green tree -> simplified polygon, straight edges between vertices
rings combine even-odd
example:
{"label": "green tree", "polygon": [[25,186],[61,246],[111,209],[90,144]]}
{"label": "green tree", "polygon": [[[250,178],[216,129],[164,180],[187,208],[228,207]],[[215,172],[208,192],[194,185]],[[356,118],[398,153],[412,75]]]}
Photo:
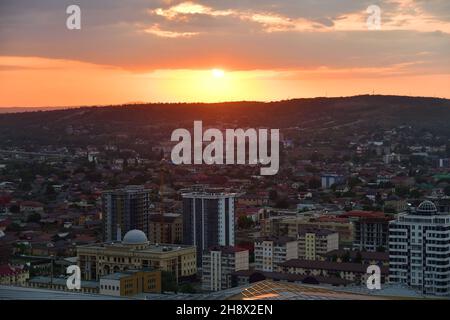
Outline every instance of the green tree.
{"label": "green tree", "polygon": [[27,219],[27,222],[32,222],[36,223],[40,222],[41,218],[41,215],[38,213],[33,213],[29,215]]}
{"label": "green tree", "polygon": [[356,263],[362,263],[362,255],[360,251],[358,251],[355,258],[353,262]]}
{"label": "green tree", "polygon": [[275,206],[277,208],[281,209],[285,209],[289,208],[289,203],[287,199],[286,198],[282,198],[282,199],[277,200]]}
{"label": "green tree", "polygon": [[275,202],[278,198],[278,194],[276,190],[270,190],[269,193],[269,198],[270,200]]}
{"label": "green tree", "polygon": [[309,181],[308,185],[310,189],[317,189],[321,187],[321,181],[317,179],[313,179]]}
{"label": "green tree", "polygon": [[14,222],[12,223],[11,224],[7,226],[6,231],[13,232],[17,232],[21,230],[21,229],[20,225]]}
{"label": "green tree", "polygon": [[162,287],[162,291],[165,292],[178,292],[178,287],[175,276],[172,272],[164,271],[163,270],[161,275]]}
{"label": "green tree", "polygon": [[193,285],[190,283],[185,283],[180,286],[179,291],[183,293],[195,293],[197,292]]}
{"label": "green tree", "polygon": [[342,257],[342,262],[349,262],[350,260],[350,254],[347,250],[344,255]]}
{"label": "green tree", "polygon": [[20,213],[20,207],[17,205],[12,205],[9,209],[10,212],[14,214]]}
{"label": "green tree", "polygon": [[450,185],[449,185],[444,188],[444,192],[446,196],[450,196]]}
{"label": "green tree", "polygon": [[252,219],[248,217],[244,216],[240,216],[238,220],[238,228],[241,229],[251,229],[249,228],[253,227],[254,223]]}

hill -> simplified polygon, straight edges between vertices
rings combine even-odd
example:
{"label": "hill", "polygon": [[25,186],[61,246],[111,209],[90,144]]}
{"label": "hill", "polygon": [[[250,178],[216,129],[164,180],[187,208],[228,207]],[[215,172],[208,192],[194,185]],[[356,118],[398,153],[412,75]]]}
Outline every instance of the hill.
{"label": "hill", "polygon": [[358,130],[358,128],[387,129],[398,126],[408,126],[450,136],[450,100],[430,98],[393,96],[367,96],[331,98],[298,99],[266,103],[260,102],[239,102],[208,104],[198,103],[158,104],[141,104],[99,107],[82,107],[73,109],[6,114],[0,114],[0,138],[3,145],[21,140],[39,144],[60,139],[64,140],[65,133],[68,128],[78,128],[92,136],[120,133],[141,134],[149,130],[156,130],[182,128],[191,128],[194,120],[202,120],[205,125],[220,127],[226,126],[237,127],[266,127],[283,129],[297,127],[307,130],[322,130],[326,128]]}

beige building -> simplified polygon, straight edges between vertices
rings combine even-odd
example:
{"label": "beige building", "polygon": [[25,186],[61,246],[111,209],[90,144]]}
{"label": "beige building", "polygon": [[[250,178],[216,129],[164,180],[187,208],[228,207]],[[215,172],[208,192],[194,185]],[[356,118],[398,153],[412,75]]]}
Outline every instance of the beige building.
{"label": "beige building", "polygon": [[149,239],[150,243],[163,243],[178,244],[182,243],[183,239],[183,227],[182,216],[179,214],[166,213],[162,215],[160,214],[151,214],[149,217]]}
{"label": "beige building", "polygon": [[316,216],[318,217],[310,216],[278,216],[276,217],[270,217],[261,221],[261,231],[263,236],[287,236],[296,238],[299,231],[306,228],[325,229],[334,231],[339,233],[339,240],[344,243],[353,243],[353,225],[348,218],[341,218],[333,216]]}
{"label": "beige building", "polygon": [[210,250],[202,254],[202,289],[210,291],[217,291],[227,289],[232,287],[232,273],[238,271],[249,269],[249,251],[245,249],[241,249],[233,247],[215,247]]}
{"label": "beige building", "polygon": [[298,235],[298,258],[301,259],[312,260],[321,259],[323,255],[331,251],[339,249],[339,234],[333,231],[324,229],[301,229]]}
{"label": "beige building", "polygon": [[276,270],[277,264],[293,259],[298,259],[298,242],[295,238],[283,237],[264,237],[256,240],[254,245],[255,263],[255,269],[261,271],[271,272]]}
{"label": "beige building", "polygon": [[239,197],[236,199],[237,205],[250,206],[266,206],[270,203],[268,197],[261,196],[257,195],[246,194]]}
{"label": "beige building", "polygon": [[161,293],[161,271],[141,270],[130,270],[128,271],[115,273],[101,277],[99,286],[100,290],[100,294],[112,296],[133,296],[142,293]]}
{"label": "beige building", "polygon": [[130,270],[140,270],[146,268],[151,268],[157,270],[173,272],[177,279],[194,276],[197,272],[196,261],[196,248],[192,246],[167,244],[151,245],[143,232],[138,230],[131,230],[126,234],[121,242],[116,242],[86,245],[77,247],[78,264],[81,270],[83,280],[98,280],[103,276],[119,272]]}

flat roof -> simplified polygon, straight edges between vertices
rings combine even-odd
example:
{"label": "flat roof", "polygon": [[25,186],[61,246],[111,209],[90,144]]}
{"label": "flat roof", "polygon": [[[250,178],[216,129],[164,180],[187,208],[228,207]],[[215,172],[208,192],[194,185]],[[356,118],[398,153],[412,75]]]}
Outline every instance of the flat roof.
{"label": "flat roof", "polygon": [[103,250],[112,248],[123,249],[128,249],[131,251],[143,253],[165,253],[174,252],[192,249],[195,249],[195,246],[187,245],[163,244],[149,244],[143,249],[136,249],[129,245],[125,245],[120,242],[106,242],[104,243],[96,244],[92,244],[77,246],[77,249],[88,248]]}
{"label": "flat roof", "polygon": [[130,300],[130,298],[122,297],[110,296],[95,294],[89,294],[83,293],[62,291],[43,289],[23,287],[10,286],[6,286],[0,285],[0,300]]}
{"label": "flat roof", "polygon": [[[44,284],[49,285],[52,281],[51,277],[43,276],[39,276],[28,279],[28,282],[40,284]],[[96,281],[88,281],[82,280],[81,283],[81,287],[84,288],[98,288],[100,284]],[[55,277],[53,279],[53,284],[59,285],[66,286],[66,284],[67,278],[63,278]]]}

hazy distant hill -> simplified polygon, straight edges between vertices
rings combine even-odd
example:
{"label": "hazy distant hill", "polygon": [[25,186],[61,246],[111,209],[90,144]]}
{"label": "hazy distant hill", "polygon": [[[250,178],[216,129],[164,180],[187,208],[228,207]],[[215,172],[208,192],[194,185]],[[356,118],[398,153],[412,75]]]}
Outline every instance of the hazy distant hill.
{"label": "hazy distant hill", "polygon": [[385,128],[401,125],[410,125],[429,130],[437,130],[450,134],[450,100],[430,98],[391,96],[354,96],[356,97],[300,99],[268,103],[254,102],[242,102],[211,104],[140,104],[104,107],[88,107],[73,109],[10,114],[0,114],[0,138],[5,139],[11,138],[15,140],[19,138],[37,140],[41,134],[62,135],[68,126],[91,127],[90,135],[129,131],[135,133],[148,126],[183,127],[191,128],[194,120],[203,120],[205,125],[232,125],[236,127],[267,127],[272,128],[305,127],[320,129],[324,126],[350,126],[354,125]]}
{"label": "hazy distant hill", "polygon": [[67,109],[64,107],[0,107],[0,114],[19,113],[29,112],[42,111],[51,111],[63,109]]}

